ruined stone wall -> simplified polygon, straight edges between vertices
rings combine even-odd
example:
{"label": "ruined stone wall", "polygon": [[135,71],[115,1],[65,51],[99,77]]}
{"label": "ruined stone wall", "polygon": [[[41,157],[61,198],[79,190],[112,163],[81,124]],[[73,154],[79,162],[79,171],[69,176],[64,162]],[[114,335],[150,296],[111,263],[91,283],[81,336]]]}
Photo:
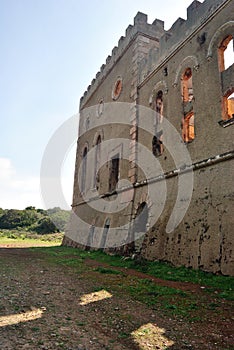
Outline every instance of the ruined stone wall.
{"label": "ruined stone wall", "polygon": [[[233,16],[234,2],[225,2],[226,6],[218,10],[217,15],[200,24],[183,42],[175,42],[178,37],[178,25],[185,29],[191,21],[191,17],[186,22],[178,21],[171,27],[168,46],[174,42],[177,48],[169,57],[165,57],[162,65],[156,65],[140,85],[139,92],[139,104],[150,108],[151,96],[159,90],[163,91],[164,115],[181,135],[181,122],[183,115],[181,92],[181,76],[186,67],[191,67],[193,82],[193,101],[195,125],[195,139],[186,146],[193,164],[198,164],[211,158],[219,159],[228,154],[233,158],[233,127],[221,128],[219,122],[222,118],[222,98],[226,91],[234,86],[233,71],[233,65],[221,74],[218,67],[218,46],[227,35],[234,35]],[[174,189],[178,186],[177,179],[173,178],[167,181],[168,195],[165,209],[154,227],[148,232],[148,236],[143,244],[142,255],[149,259],[163,259],[171,261],[176,265],[185,265],[210,271],[234,274],[232,243],[232,228],[234,223],[232,214],[233,208],[233,159],[212,165],[208,163],[200,170],[194,170],[194,178],[193,193],[189,208],[181,224],[170,234],[166,234],[166,224],[176,201],[177,191]],[[165,172],[174,171],[176,167],[169,151],[165,146],[165,150],[160,158],[161,165]],[[139,141],[144,143],[149,149],[152,147],[151,140],[145,137],[144,132],[139,130]],[[201,11],[208,8],[208,0],[198,5]],[[165,135],[164,142],[168,144],[167,135]],[[197,8],[192,15],[196,18]],[[165,76],[165,67],[168,72]]]}
{"label": "ruined stone wall", "polygon": [[[234,264],[232,230],[233,224],[233,131],[232,120],[223,122],[223,97],[234,88],[233,66],[221,72],[219,68],[218,47],[229,34],[234,38],[233,1],[227,0],[206,0],[202,3],[196,0],[187,8],[187,20],[178,19],[168,31],[164,30],[162,21],[156,19],[152,24],[148,24],[146,15],[138,13],[134,20],[134,25],[130,26],[102,67],[81,99],[80,108],[80,122],[74,185],[73,212],[83,219],[84,225],[73,220],[63,243],[87,246],[91,240],[94,247],[100,247],[106,231],[105,243],[110,247],[115,245],[116,237],[123,243],[130,238],[137,238],[134,244],[125,246],[120,250],[124,253],[138,254],[149,260],[161,260],[213,272],[234,275]],[[109,188],[110,174],[109,166],[111,157],[117,151],[121,159],[119,174],[119,180],[129,180],[128,184],[120,181],[116,190],[112,193]],[[193,112],[195,133],[189,143],[184,141],[180,124],[184,122],[186,110]],[[182,95],[181,80],[184,73],[189,67],[192,75],[192,99],[188,102],[183,102]],[[101,139],[101,150],[102,164],[99,174],[98,190],[94,179],[95,147],[99,135]],[[88,151],[85,191],[81,192],[78,183],[78,173],[82,166],[83,151],[86,146]],[[145,226],[145,234],[140,234],[136,227],[138,209],[145,204],[147,208],[147,222]],[[159,157],[152,156],[152,138],[159,130],[162,135],[163,151]],[[163,108],[162,117],[155,116],[155,99],[159,90],[163,95]],[[113,94],[118,78],[121,82],[121,91],[117,99]],[[118,193],[121,202],[115,207],[116,213],[112,211]],[[126,144],[123,140],[112,146],[110,141],[116,139],[128,140]],[[95,210],[90,206],[99,203]],[[188,208],[180,218],[183,208]]]}

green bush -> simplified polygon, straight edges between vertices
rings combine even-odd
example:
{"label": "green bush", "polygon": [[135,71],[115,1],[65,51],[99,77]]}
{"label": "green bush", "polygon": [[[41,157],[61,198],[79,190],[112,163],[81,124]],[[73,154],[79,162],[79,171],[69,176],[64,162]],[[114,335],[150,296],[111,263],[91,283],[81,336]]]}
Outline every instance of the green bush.
{"label": "green bush", "polygon": [[35,226],[31,228],[31,229],[39,234],[43,234],[54,233],[59,232],[59,230],[55,225],[52,220],[48,217],[42,217]]}
{"label": "green bush", "polygon": [[70,211],[63,210],[58,207],[51,209],[46,210],[42,209],[37,209],[32,206],[27,206],[24,210],[12,209],[8,210],[4,210],[0,207],[0,229],[6,229],[10,230],[14,229],[18,231],[23,229],[27,231],[31,230],[40,234],[43,234],[59,232],[64,232],[70,217]]}
{"label": "green bush", "polygon": [[28,227],[35,223],[36,223],[39,218],[39,217],[38,213],[34,210],[25,210],[9,209],[11,210],[6,210],[4,214],[0,217],[0,228],[5,229],[13,229],[19,227]]}

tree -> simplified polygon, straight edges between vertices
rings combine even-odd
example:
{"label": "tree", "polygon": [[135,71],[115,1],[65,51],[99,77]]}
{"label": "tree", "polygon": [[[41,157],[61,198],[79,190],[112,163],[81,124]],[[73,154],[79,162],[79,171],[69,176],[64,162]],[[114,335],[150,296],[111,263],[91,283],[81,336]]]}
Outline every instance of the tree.
{"label": "tree", "polygon": [[19,227],[28,227],[35,223],[36,223],[39,218],[37,213],[33,210],[24,210],[10,209],[5,212],[0,218],[0,228],[5,229],[13,229]]}
{"label": "tree", "polygon": [[1,208],[0,209],[0,216],[2,216],[5,212],[5,210]]}
{"label": "tree", "polygon": [[59,230],[55,225],[52,220],[48,217],[42,217],[38,222],[32,229],[34,231],[38,233],[39,234],[47,234],[52,233],[59,232]]}
{"label": "tree", "polygon": [[29,206],[24,209],[26,210],[35,210],[37,209],[33,206]]}

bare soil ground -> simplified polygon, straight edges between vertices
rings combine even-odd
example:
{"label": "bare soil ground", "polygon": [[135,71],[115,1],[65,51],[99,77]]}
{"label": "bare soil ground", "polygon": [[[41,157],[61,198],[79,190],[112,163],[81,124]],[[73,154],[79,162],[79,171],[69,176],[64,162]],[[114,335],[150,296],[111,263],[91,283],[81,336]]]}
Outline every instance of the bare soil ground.
{"label": "bare soil ground", "polygon": [[[165,281],[138,272],[134,270],[125,270],[118,274],[103,274],[97,271],[97,266],[104,265],[92,260],[86,259],[83,263],[83,268],[79,270],[61,264],[57,264],[49,260],[47,254],[25,248],[5,248],[0,248],[0,350],[40,349],[51,350],[59,349],[74,350],[97,350],[105,349],[122,350],[126,349],[135,350],[155,349],[182,350],[186,349],[199,350],[226,350],[234,349],[233,328],[233,306],[231,302],[223,299],[216,299],[214,294],[207,293],[204,288],[196,284]],[[205,310],[195,310],[189,319],[173,315],[155,306],[150,307],[137,300],[122,287],[126,284],[134,284],[135,279],[151,279],[156,284],[163,286],[171,287],[191,293],[198,303],[202,300]]]}

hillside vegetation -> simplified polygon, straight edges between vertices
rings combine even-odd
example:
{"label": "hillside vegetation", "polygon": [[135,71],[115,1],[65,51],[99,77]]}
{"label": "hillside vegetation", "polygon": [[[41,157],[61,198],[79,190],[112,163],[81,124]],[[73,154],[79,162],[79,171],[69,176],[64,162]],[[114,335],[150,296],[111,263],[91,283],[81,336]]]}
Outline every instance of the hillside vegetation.
{"label": "hillside vegetation", "polygon": [[22,231],[34,233],[41,235],[44,235],[53,233],[64,232],[70,216],[70,211],[63,210],[58,207],[51,209],[45,210],[41,209],[37,209],[33,206],[29,206],[23,210],[13,209],[5,209],[0,208],[0,231],[5,230],[9,231],[10,230],[22,232]]}

